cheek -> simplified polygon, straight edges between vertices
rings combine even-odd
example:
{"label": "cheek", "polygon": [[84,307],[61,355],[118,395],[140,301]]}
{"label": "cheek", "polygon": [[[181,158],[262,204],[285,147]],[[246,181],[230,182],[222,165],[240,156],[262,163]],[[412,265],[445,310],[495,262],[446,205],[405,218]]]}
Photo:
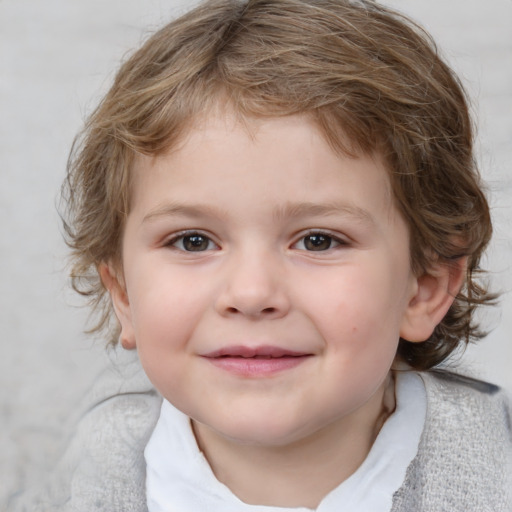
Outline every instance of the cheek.
{"label": "cheek", "polygon": [[172,390],[180,388],[187,377],[184,373],[191,348],[190,340],[193,336],[194,326],[198,323],[197,312],[197,303],[171,286],[155,282],[153,286],[145,286],[138,289],[137,300],[132,305],[134,328],[138,355],[145,372],[156,388],[167,397],[173,397]]}
{"label": "cheek", "polygon": [[[371,347],[373,353],[385,352],[398,343],[399,329],[402,311],[401,300],[396,292],[397,288],[391,283],[389,268],[383,269],[378,265],[355,265],[341,269],[335,276],[331,273],[325,281],[316,275],[315,286],[306,286],[300,291],[301,295],[308,297],[308,304],[302,306],[308,310],[311,319],[322,334],[326,342],[331,342],[333,350],[356,354],[366,353],[362,349]],[[305,294],[306,288],[310,290]]]}
{"label": "cheek", "polygon": [[203,296],[191,281],[175,273],[153,272],[150,265],[145,272],[141,272],[133,278],[130,299],[133,325],[139,350],[148,346],[167,352],[174,347],[182,346],[189,338],[203,307]]}

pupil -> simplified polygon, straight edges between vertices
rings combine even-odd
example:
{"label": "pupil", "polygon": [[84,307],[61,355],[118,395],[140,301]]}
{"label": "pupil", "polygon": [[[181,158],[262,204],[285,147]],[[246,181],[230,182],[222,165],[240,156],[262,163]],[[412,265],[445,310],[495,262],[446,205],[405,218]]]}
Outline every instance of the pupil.
{"label": "pupil", "polygon": [[309,250],[316,251],[329,249],[331,245],[331,237],[323,235],[310,235],[305,238],[305,247]]}
{"label": "pupil", "polygon": [[186,250],[191,251],[202,251],[207,249],[208,245],[208,240],[206,237],[199,235],[192,235],[184,238],[183,243]]}

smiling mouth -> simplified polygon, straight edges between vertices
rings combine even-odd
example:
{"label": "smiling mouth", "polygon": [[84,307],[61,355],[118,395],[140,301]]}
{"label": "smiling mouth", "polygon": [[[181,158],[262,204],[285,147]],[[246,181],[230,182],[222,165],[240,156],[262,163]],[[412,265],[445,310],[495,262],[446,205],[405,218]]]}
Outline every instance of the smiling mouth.
{"label": "smiling mouth", "polygon": [[215,366],[230,373],[247,377],[261,377],[270,375],[297,367],[311,357],[314,354],[288,350],[279,347],[269,346],[252,347],[242,346],[232,346],[216,350],[206,354],[203,356]]}
{"label": "smiling mouth", "polygon": [[287,357],[300,357],[306,355],[311,355],[302,352],[298,352],[274,346],[268,346],[250,347],[241,345],[239,346],[235,346],[225,347],[208,353],[203,357],[214,358],[231,357],[248,358],[269,359]]}

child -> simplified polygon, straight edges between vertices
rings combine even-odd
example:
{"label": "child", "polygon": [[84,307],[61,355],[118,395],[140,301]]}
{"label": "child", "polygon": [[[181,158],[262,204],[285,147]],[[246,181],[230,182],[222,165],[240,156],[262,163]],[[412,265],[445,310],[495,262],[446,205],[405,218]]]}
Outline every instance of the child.
{"label": "child", "polygon": [[122,66],[112,88],[90,118],[71,158],[67,186],[69,213],[68,233],[74,260],[74,288],[92,298],[103,327],[128,351],[135,349],[150,383],[137,370],[137,362],[122,365],[105,375],[47,495],[39,501],[40,510],[225,512],[266,511],[509,511],[511,434],[508,405],[498,387],[437,369],[459,346],[482,336],[473,318],[474,309],[493,300],[479,280],[479,261],[491,235],[489,210],[474,162],[471,125],[464,93],[456,77],[439,57],[432,41],[416,24],[370,0],[209,0],[156,33]]}

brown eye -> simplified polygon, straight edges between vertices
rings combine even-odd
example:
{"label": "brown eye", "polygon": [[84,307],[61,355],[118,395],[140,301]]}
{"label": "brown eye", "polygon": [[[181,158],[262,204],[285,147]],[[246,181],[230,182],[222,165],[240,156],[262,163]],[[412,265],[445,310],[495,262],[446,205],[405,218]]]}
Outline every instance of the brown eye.
{"label": "brown eye", "polygon": [[200,235],[191,235],[183,237],[183,246],[185,250],[190,251],[204,251],[208,249],[210,241],[207,237]]}
{"label": "brown eye", "polygon": [[333,244],[333,238],[327,235],[321,234],[312,234],[304,237],[304,248],[309,251],[324,251],[332,248]]}
{"label": "brown eye", "polygon": [[192,233],[189,235],[181,235],[170,241],[168,245],[173,247],[179,250],[187,252],[200,252],[218,249],[218,246],[208,237],[199,233]]}

